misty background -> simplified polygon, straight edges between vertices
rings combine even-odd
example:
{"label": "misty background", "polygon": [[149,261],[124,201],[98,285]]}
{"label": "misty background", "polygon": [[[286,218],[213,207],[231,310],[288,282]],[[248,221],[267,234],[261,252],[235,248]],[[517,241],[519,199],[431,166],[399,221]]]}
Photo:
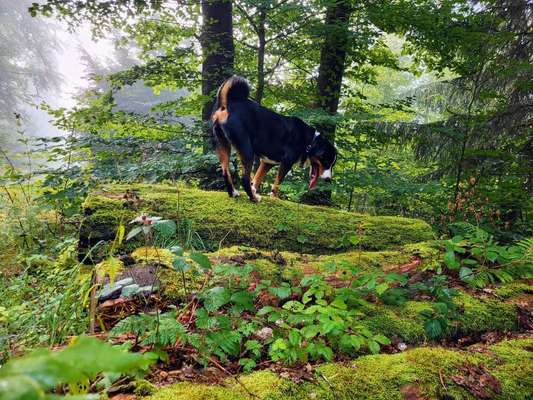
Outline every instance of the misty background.
{"label": "misty background", "polygon": [[[44,137],[59,136],[67,134],[53,126],[53,119],[46,110],[47,105],[52,109],[76,107],[77,101],[88,89],[100,90],[105,88],[105,81],[99,81],[98,77],[130,67],[138,62],[136,47],[132,43],[116,45],[120,38],[118,33],[108,38],[94,38],[87,23],[73,29],[69,28],[68,24],[51,18],[31,17],[28,10],[32,0],[1,0],[0,5],[0,145],[6,149],[17,149],[22,131],[26,137]],[[176,93],[164,90],[156,96],[151,89],[139,82],[116,94],[117,107],[125,111],[147,114],[155,103],[168,101],[176,97]]]}

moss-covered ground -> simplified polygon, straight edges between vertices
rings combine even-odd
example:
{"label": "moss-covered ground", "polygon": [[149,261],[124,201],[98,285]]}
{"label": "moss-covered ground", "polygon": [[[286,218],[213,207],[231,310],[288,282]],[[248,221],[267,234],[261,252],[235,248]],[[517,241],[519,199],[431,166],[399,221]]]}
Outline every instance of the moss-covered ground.
{"label": "moss-covered ground", "polygon": [[[468,390],[452,381],[451,376],[464,374],[457,368],[466,363],[471,363],[477,366],[481,365],[501,383],[500,393],[487,389],[491,399],[529,399],[533,385],[532,339],[517,339],[502,342],[488,347],[473,347],[462,351],[446,349],[438,347],[422,347],[396,354],[364,356],[345,364],[325,364],[314,368],[315,381],[296,384],[269,371],[260,371],[239,377],[241,384],[230,378],[222,385],[207,385],[188,383],[179,383],[158,391],[150,400],[228,400],[261,399],[268,400],[343,399],[358,399],[389,400],[410,398],[441,399],[472,399],[476,398]],[[420,397],[405,397],[409,391]]]}
{"label": "moss-covered ground", "polygon": [[[359,215],[329,208],[301,205],[281,200],[267,198],[259,204],[253,204],[244,198],[231,199],[224,193],[203,191],[182,186],[156,185],[110,185],[101,188],[89,196],[84,205],[85,217],[81,227],[80,246],[83,253],[100,240],[113,240],[117,227],[144,213],[173,220],[178,224],[180,239],[205,252],[213,264],[253,264],[259,279],[298,282],[304,275],[319,274],[341,285],[343,280],[343,270],[356,266],[362,271],[404,272],[405,267],[412,273],[432,270],[438,266],[441,255],[430,227],[423,221],[405,218]],[[473,398],[472,393],[450,380],[451,375],[460,373],[458,367],[464,363],[483,364],[502,385],[501,393],[491,393],[493,399],[526,399],[532,390],[532,358],[533,338],[505,341],[487,348],[470,348],[459,351],[436,347],[414,347],[430,345],[420,312],[431,308],[431,302],[423,299],[410,300],[400,305],[388,305],[376,299],[363,306],[360,322],[373,332],[384,334],[395,343],[404,342],[411,348],[401,353],[364,356],[344,364],[325,364],[314,367],[315,380],[298,385],[269,371],[259,371],[239,377],[240,384],[230,377],[223,385],[206,385],[184,382],[157,391],[150,399],[156,400],[179,399],[376,399],[433,398],[464,399]],[[483,291],[461,290],[454,300],[458,310],[457,319],[452,322],[442,337],[447,342],[463,337],[478,338],[486,332],[496,332],[500,335],[520,330],[518,303],[531,302],[533,289],[529,282],[514,282]],[[136,264],[157,263],[162,265],[159,271],[162,295],[173,303],[184,301],[183,276],[172,268],[173,255],[167,250],[150,247],[141,241],[126,242],[121,251],[131,253]],[[187,273],[185,277],[190,291],[205,284],[204,276]],[[350,241],[352,235],[358,240]]]}

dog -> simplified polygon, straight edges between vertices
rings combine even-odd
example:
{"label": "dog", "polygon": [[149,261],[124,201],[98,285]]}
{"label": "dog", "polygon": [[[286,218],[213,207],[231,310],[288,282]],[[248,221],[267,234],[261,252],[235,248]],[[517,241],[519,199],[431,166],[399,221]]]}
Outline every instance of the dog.
{"label": "dog", "polygon": [[[234,186],[229,166],[232,146],[236,149],[242,165],[242,185],[251,202],[258,202],[262,199],[258,193],[264,177],[273,166],[279,165],[279,169],[269,194],[274,197],[279,197],[279,187],[285,177],[295,163],[300,162],[302,166],[308,161],[310,165],[310,174],[309,191],[315,187],[319,177],[329,182],[332,177],[332,169],[336,161],[337,155],[335,146],[315,129],[296,117],[287,117],[274,112],[249,99],[250,87],[246,79],[234,75],[223,82],[218,90],[211,118],[212,126],[212,138],[220,163],[227,190],[230,197],[237,197],[239,193]],[[261,160],[252,182],[250,177],[256,155]]]}

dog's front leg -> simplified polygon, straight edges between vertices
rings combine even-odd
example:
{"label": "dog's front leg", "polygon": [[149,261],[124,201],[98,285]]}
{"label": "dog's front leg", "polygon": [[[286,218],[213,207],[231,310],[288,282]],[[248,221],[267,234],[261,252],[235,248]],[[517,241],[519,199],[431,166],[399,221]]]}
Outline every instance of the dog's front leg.
{"label": "dog's front leg", "polygon": [[253,182],[252,185],[252,190],[256,193],[258,193],[265,175],[267,174],[269,170],[273,167],[273,164],[267,163],[262,160],[261,160],[260,164],[254,176]]}
{"label": "dog's front leg", "polygon": [[282,182],[285,177],[290,170],[292,166],[285,163],[281,163],[279,167],[278,172],[275,179],[270,192],[269,194],[272,198],[273,197],[279,198],[279,186]]}

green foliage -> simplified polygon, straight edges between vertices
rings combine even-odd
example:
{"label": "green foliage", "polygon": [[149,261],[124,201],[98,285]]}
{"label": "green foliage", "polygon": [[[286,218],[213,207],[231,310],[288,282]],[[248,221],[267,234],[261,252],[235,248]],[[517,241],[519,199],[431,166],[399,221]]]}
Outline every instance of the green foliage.
{"label": "green foliage", "polygon": [[503,246],[498,244],[491,235],[479,228],[462,224],[465,229],[464,236],[458,235],[443,243],[445,249],[444,262],[450,271],[457,273],[460,280],[473,287],[482,288],[489,284],[497,282],[508,283],[514,280],[533,276],[533,239],[523,239],[510,246]]}
{"label": "green foliage", "polygon": [[176,320],[176,312],[172,311],[166,313],[154,315],[144,314],[132,315],[118,322],[110,332],[111,336],[118,336],[125,333],[133,333],[136,337],[136,343],[138,342],[142,345],[152,345],[157,349],[162,349],[176,344],[176,342],[186,342],[186,331],[182,324]]}
{"label": "green foliage", "polygon": [[60,351],[54,352],[47,350],[37,350],[21,358],[11,360],[4,365],[0,371],[0,398],[17,400],[28,399],[44,399],[55,398],[52,394],[54,389],[66,385],[69,395],[87,395],[90,382],[95,380],[100,373],[116,373],[121,374],[145,370],[154,361],[150,354],[141,355],[127,352],[118,347],[107,344],[96,339],[82,336],[74,340],[72,344]]}

